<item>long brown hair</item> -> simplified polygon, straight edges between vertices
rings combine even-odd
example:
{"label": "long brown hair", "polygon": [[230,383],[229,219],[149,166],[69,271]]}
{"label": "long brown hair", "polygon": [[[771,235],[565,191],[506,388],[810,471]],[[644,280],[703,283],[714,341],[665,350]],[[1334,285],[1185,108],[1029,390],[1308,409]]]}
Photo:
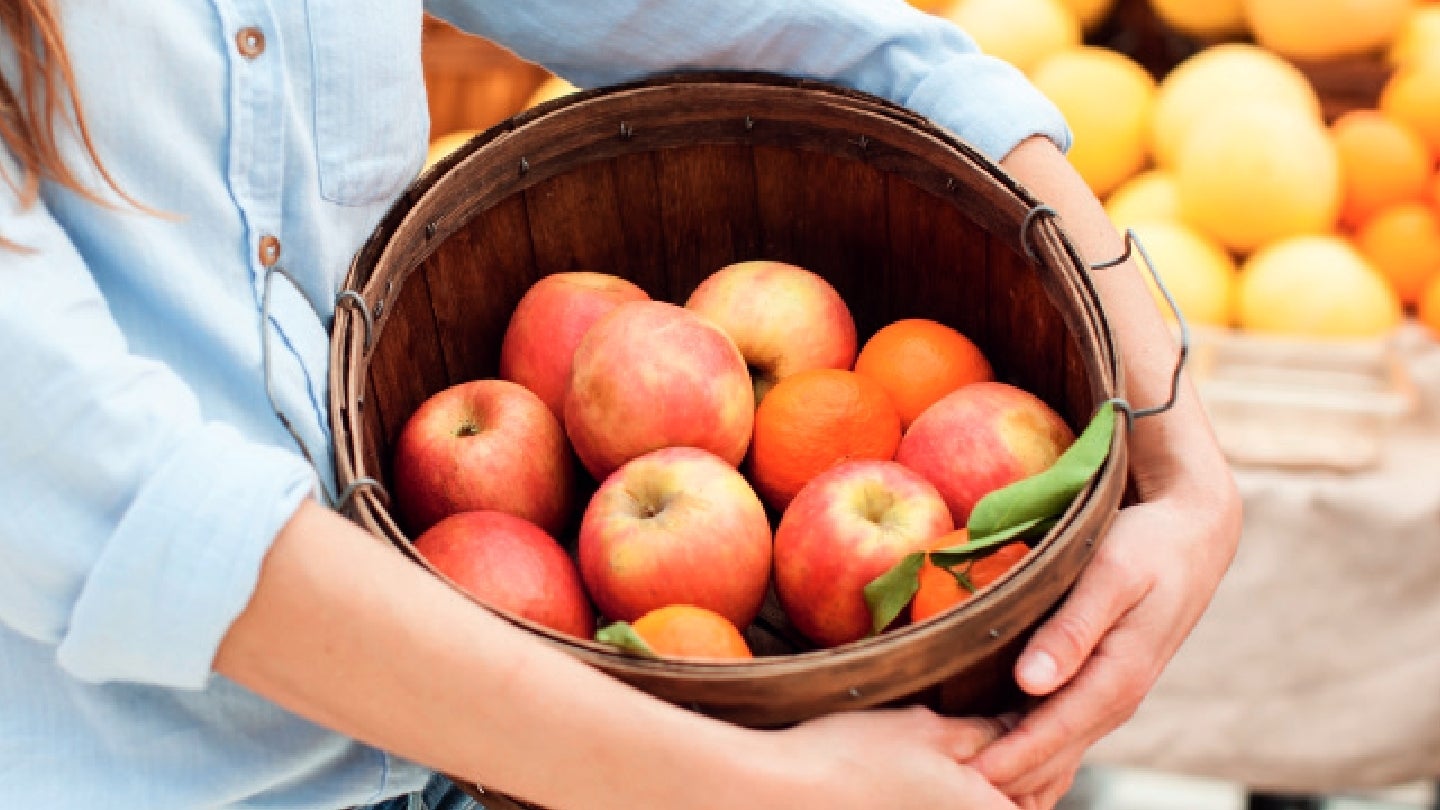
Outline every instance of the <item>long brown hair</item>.
{"label": "long brown hair", "polygon": [[[79,100],[75,78],[63,39],[53,0],[0,0],[0,47],[14,50],[19,82],[14,86],[0,74],[0,142],[10,149],[18,164],[19,176],[14,178],[0,165],[0,177],[18,197],[22,208],[30,207],[37,200],[42,179],[52,181],[104,205],[93,189],[88,190],[62,158],[56,134],[69,127],[79,138],[87,154],[106,184],[128,203],[144,209],[121,190],[97,157]],[[0,249],[25,250],[0,234]]]}

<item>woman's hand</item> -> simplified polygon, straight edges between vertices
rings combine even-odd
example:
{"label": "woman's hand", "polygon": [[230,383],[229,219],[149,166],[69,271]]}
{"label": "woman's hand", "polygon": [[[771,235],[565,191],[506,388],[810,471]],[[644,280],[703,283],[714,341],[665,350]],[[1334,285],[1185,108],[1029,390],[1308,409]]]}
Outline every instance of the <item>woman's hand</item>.
{"label": "woman's hand", "polygon": [[924,808],[928,810],[1018,810],[1016,805],[972,768],[962,764],[1006,729],[999,721],[943,718],[925,708],[851,712],[827,716],[775,734],[782,747],[776,763],[792,781],[784,792],[789,795],[779,807],[837,810],[873,810],[877,808]]}
{"label": "woman's hand", "polygon": [[1087,748],[1129,718],[1201,615],[1231,558],[1240,511],[1233,505],[1212,510],[1177,496],[1125,508],[1060,610],[1036,632],[1016,667],[1016,676],[1027,693],[1050,696],[1015,728],[970,763],[1026,810],[1052,807],[1068,788]]}

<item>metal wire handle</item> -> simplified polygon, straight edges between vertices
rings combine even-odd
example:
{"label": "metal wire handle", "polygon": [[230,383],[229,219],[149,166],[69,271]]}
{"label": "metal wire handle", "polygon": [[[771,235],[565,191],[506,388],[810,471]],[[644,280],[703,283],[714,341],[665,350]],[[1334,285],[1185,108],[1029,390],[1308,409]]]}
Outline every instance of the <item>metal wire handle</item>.
{"label": "metal wire handle", "polygon": [[[267,267],[264,278],[260,318],[262,354],[262,369],[265,393],[273,412],[295,442],[302,455],[315,471],[321,493],[329,507],[338,512],[345,512],[356,494],[363,488],[373,488],[383,500],[388,501],[388,494],[380,482],[368,476],[358,478],[352,482],[338,495],[332,491],[308,446],[284,411],[275,395],[272,368],[271,307],[273,280],[276,275],[283,277],[306,301],[319,319],[320,315],[293,276],[277,262]],[[371,333],[371,323],[362,299],[359,309],[366,314],[366,341],[368,346]],[[344,300],[346,296],[342,293],[339,300]]]}
{"label": "metal wire handle", "polygon": [[[1172,374],[1168,398],[1163,404],[1147,408],[1135,408],[1129,401],[1122,398],[1112,398],[1109,402],[1126,413],[1127,421],[1133,424],[1135,420],[1164,413],[1172,409],[1178,401],[1182,378],[1191,350],[1191,339],[1189,326],[1179,307],[1134,229],[1126,229],[1124,251],[1119,257],[1086,267],[1091,272],[1117,267],[1129,261],[1137,249],[1147,271],[1166,302],[1178,325],[1180,344],[1176,363]],[[1032,230],[1042,217],[1058,219],[1058,211],[1047,205],[1039,204],[1027,212],[1021,227],[1021,243],[1031,261],[1037,264],[1042,263],[1031,240]]]}

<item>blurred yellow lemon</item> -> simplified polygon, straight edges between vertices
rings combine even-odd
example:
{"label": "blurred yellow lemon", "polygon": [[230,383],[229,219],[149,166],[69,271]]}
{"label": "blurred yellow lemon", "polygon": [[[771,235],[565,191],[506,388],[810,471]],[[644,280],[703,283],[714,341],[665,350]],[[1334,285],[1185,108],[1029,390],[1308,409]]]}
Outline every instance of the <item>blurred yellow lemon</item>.
{"label": "blurred yellow lemon", "polygon": [[1081,45],[1082,31],[1078,18],[1059,0],[959,0],[946,15],[974,38],[983,51],[1006,61],[1026,72],[1046,56]]}
{"label": "blurred yellow lemon", "polygon": [[[1177,222],[1150,221],[1135,225],[1133,229],[1183,316],[1192,324],[1225,327],[1232,323],[1237,280],[1237,268],[1231,256],[1217,244],[1188,226]],[[1169,306],[1148,272],[1142,270],[1157,305],[1169,320],[1174,318]]]}
{"label": "blurred yellow lemon", "polygon": [[1255,254],[1241,266],[1238,296],[1238,322],[1242,329],[1262,333],[1321,338],[1372,338],[1385,335],[1400,323],[1402,316],[1401,304],[1390,286],[1346,240],[1334,235],[1299,237],[1278,242]]}
{"label": "blurred yellow lemon", "polygon": [[1387,53],[1390,63],[1394,65],[1405,65],[1424,60],[1433,60],[1440,59],[1440,4],[1432,3],[1416,7],[1410,13]]}
{"label": "blurred yellow lemon", "polygon": [[1300,60],[1323,60],[1378,52],[1392,42],[1415,5],[1415,0],[1244,0],[1246,20],[1258,44],[1284,56]]}
{"label": "blurred yellow lemon", "polygon": [[1123,231],[1137,224],[1156,221],[1171,222],[1180,220],[1178,189],[1173,175],[1166,170],[1152,169],[1136,175],[1115,189],[1105,202],[1105,209],[1117,229]]}
{"label": "blurred yellow lemon", "polygon": [[1031,73],[1034,84],[1057,105],[1068,121],[1074,137],[1074,143],[1068,155],[1071,162],[1096,195],[1102,197],[1144,167],[1148,157],[1148,129],[1155,93],[1155,81],[1145,69],[1127,56],[1109,49],[1097,47],[1081,47],[1056,53],[1038,62]]}
{"label": "blurred yellow lemon", "polygon": [[427,170],[431,166],[478,134],[480,130],[464,129],[451,132],[433,139],[428,148],[427,157],[424,165]]}
{"label": "blurred yellow lemon", "polygon": [[551,75],[538,87],[525,104],[525,109],[553,100],[578,91],[572,83],[558,76]]}
{"label": "blurred yellow lemon", "polygon": [[1150,4],[1158,17],[1170,27],[1181,33],[1204,39],[1218,39],[1242,33],[1247,29],[1243,9],[1243,0],[1150,0]]}
{"label": "blurred yellow lemon", "polygon": [[1328,132],[1320,122],[1292,108],[1253,103],[1222,109],[1204,121],[1186,141],[1176,165],[1175,174],[1182,218],[1236,253],[1245,254],[1285,237],[1328,232],[1336,226],[1342,191],[1339,157]]}
{"label": "blurred yellow lemon", "polygon": [[1061,0],[1064,4],[1076,17],[1080,22],[1083,28],[1087,30],[1094,28],[1106,18],[1115,4],[1115,0]]}
{"label": "blurred yellow lemon", "polygon": [[1230,42],[1206,48],[1183,62],[1165,76],[1158,88],[1152,125],[1152,152],[1161,167],[1175,166],[1182,143],[1196,125],[1228,106],[1254,101],[1305,111],[1318,122],[1321,117],[1320,101],[1312,85],[1301,71],[1277,55],[1248,43]]}

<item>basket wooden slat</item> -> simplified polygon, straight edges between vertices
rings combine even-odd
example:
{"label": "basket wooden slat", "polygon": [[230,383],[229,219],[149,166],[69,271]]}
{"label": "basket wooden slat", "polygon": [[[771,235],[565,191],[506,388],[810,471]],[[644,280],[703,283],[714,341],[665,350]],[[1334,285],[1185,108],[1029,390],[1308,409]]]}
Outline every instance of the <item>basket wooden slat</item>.
{"label": "basket wooden slat", "polygon": [[[355,307],[338,310],[333,344],[332,413],[341,483],[369,475],[389,484],[388,454],[402,423],[423,399],[448,384],[495,374],[500,339],[510,312],[529,285],[547,273],[586,268],[627,276],[658,298],[681,302],[708,273],[733,261],[763,257],[798,263],[826,276],[849,301],[862,336],[898,317],[930,317],[952,324],[977,340],[1002,378],[1037,393],[1079,429],[1103,400],[1123,394],[1115,349],[1094,289],[1058,223],[1043,215],[1021,236],[1035,200],[992,164],[914,115],[869,97],[810,82],[751,75],[688,75],[573,96],[508,120],[441,162],[410,188],[356,258],[347,285],[361,294],[375,324],[367,347],[367,327]],[[637,659],[500,614],[603,670],[666,699],[744,724],[774,727],[832,711],[920,699],[951,713],[1000,709],[1019,699],[1008,671],[1026,634],[1069,588],[1119,506],[1125,478],[1126,434],[1118,430],[1109,462],[1098,479],[1022,565],[980,596],[943,618],[831,650],[796,649],[738,664]],[[363,490],[355,502],[355,518],[369,530],[408,550],[408,540],[377,491]],[[783,628],[768,639],[785,647]]]}

